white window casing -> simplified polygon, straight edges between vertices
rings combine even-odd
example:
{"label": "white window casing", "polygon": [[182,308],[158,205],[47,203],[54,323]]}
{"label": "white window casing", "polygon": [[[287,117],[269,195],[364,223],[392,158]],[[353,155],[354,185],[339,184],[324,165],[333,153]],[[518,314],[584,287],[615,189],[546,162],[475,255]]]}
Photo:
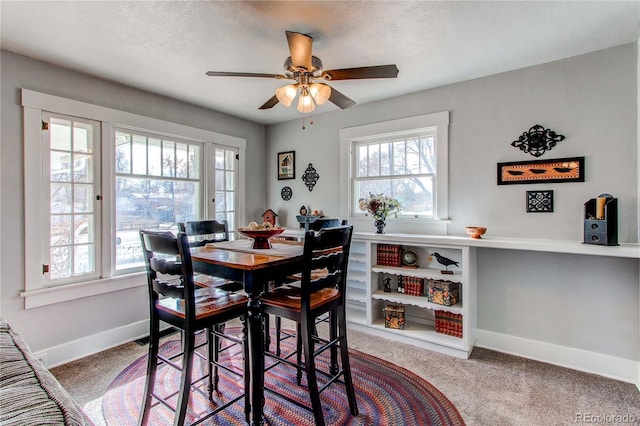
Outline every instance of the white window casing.
{"label": "white window casing", "polygon": [[418,134],[435,134],[436,155],[435,206],[434,217],[429,219],[401,216],[396,220],[411,223],[448,223],[448,135],[449,111],[430,114],[340,129],[340,167],[341,179],[340,196],[341,216],[357,222],[362,219],[362,214],[353,211],[354,202],[353,198],[355,154],[354,147],[357,143],[365,143],[369,141],[386,140],[388,141],[398,137],[402,138]]}
{"label": "white window casing", "polygon": [[[25,159],[25,288],[21,295],[25,300],[25,309],[145,285],[146,279],[143,272],[115,277],[113,263],[113,221],[115,217],[115,188],[111,183],[115,181],[114,159],[115,149],[113,141],[114,127],[123,127],[136,130],[162,134],[184,140],[219,146],[237,152],[239,156],[236,173],[237,184],[236,218],[244,218],[245,202],[243,196],[245,183],[244,179],[246,140],[240,138],[99,106],[26,89],[22,89],[23,122]],[[42,230],[43,215],[49,215],[49,206],[43,206],[44,175],[43,164],[42,133],[41,129],[42,115],[45,111],[97,121],[101,123],[101,154],[102,206],[101,273],[99,279],[49,287],[43,277],[42,268],[43,250],[47,249],[40,243],[49,239]]]}

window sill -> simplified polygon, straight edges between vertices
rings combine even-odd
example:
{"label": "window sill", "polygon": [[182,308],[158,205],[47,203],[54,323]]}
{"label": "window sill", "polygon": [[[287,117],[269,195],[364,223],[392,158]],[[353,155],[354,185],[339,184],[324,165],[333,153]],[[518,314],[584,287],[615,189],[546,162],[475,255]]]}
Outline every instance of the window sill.
{"label": "window sill", "polygon": [[47,288],[32,290],[27,290],[20,293],[20,296],[25,299],[25,309],[34,308],[73,300],[137,287],[142,286],[146,284],[146,275],[144,272],[91,281]]}

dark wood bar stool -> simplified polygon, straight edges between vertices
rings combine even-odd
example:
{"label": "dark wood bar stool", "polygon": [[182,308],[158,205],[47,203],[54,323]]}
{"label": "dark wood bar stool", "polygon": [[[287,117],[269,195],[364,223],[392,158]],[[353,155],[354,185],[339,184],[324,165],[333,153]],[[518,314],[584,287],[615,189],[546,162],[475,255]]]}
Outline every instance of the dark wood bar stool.
{"label": "dark wood bar stool", "polygon": [[[201,220],[197,221],[191,221],[177,224],[180,232],[184,232],[188,237],[190,247],[199,247],[204,246],[208,243],[212,243],[225,241],[229,241],[229,236],[228,223],[225,219],[221,222],[214,220]],[[196,273],[195,278],[196,285],[210,287],[218,287],[225,290],[234,291],[242,288],[242,284],[216,277]]]}
{"label": "dark wood bar stool", "polygon": [[[297,322],[298,342],[295,353],[283,354],[267,351],[266,355],[276,359],[274,366],[283,363],[296,367],[299,385],[302,371],[306,372],[311,405],[316,425],[325,425],[319,393],[341,377],[345,385],[351,415],[358,416],[358,409],[351,374],[347,342],[346,313],[346,274],[353,227],[350,225],[305,232],[303,266],[300,283],[286,284],[264,295],[262,299],[263,312],[281,318],[285,318]],[[318,337],[315,326],[317,317],[329,313],[329,339]],[[316,368],[315,358],[326,350],[330,350],[330,372],[322,371]],[[300,406],[298,402],[268,387],[268,382],[264,389]],[[319,373],[326,377],[326,384],[319,390],[317,379]],[[338,349],[340,353],[341,366],[338,362]],[[292,361],[295,354],[296,362]],[[316,345],[320,345],[316,351]]]}
{"label": "dark wood bar stool", "polygon": [[[146,264],[149,295],[150,317],[150,337],[144,398],[138,425],[147,425],[154,399],[175,411],[174,425],[184,425],[192,385],[207,379],[208,398],[212,401],[213,393],[218,387],[218,367],[232,374],[244,377],[245,391],[220,405],[195,422],[200,422],[244,398],[245,404],[245,414],[248,422],[250,409],[248,394],[248,346],[246,342],[245,318],[248,300],[246,296],[236,294],[216,288],[206,288],[196,289],[189,243],[186,233],[179,232],[177,238],[170,232],[145,231],[141,229],[140,234]],[[180,354],[170,357],[159,354],[160,320],[182,331],[182,350]],[[171,395],[163,397],[154,392],[156,373],[160,366],[181,370],[180,388]],[[219,343],[220,337],[242,345],[243,363],[243,373],[218,362]],[[234,318],[240,318],[244,326],[241,337],[224,334],[222,324]],[[194,355],[205,359],[208,366],[208,374],[193,381],[192,375]],[[206,342],[196,345],[195,337],[202,330],[206,330]],[[195,350],[207,344],[207,355],[203,356]],[[174,407],[168,400],[177,394],[177,403]],[[182,356],[181,364],[175,360]]]}
{"label": "dark wood bar stool", "polygon": [[[311,230],[318,231],[321,229],[349,225],[347,220],[319,218],[312,222],[308,220],[305,223],[305,232]],[[276,354],[280,355],[280,342],[284,340],[298,336],[301,333],[293,334],[286,332],[282,332],[281,325],[281,317],[275,317],[275,330],[276,350]],[[316,319],[316,324],[323,322],[328,322],[330,316],[324,315]],[[299,282],[301,278],[301,274],[297,274],[289,278],[289,282]],[[267,318],[266,325],[267,329],[269,329],[269,322]],[[298,338],[298,346],[301,344]]]}

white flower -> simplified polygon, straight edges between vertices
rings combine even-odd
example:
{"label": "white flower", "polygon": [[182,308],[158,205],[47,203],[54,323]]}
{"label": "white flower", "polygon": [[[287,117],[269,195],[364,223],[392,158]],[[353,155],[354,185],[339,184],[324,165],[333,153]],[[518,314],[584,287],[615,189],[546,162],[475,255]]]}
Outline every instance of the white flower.
{"label": "white flower", "polygon": [[359,200],[359,206],[360,210],[365,211],[372,215],[376,219],[380,219],[384,220],[390,214],[394,214],[395,218],[401,209],[400,202],[396,199],[386,196],[382,193],[378,194],[369,193],[369,195],[365,200],[364,198]]}

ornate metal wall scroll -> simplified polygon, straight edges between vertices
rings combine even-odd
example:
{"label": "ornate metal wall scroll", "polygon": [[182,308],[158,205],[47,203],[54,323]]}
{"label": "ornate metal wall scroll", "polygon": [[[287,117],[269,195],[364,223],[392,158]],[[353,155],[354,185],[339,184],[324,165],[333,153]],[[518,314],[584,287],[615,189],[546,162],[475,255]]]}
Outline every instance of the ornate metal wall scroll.
{"label": "ornate metal wall scroll", "polygon": [[528,132],[524,132],[517,140],[512,142],[511,145],[518,148],[524,152],[529,153],[535,157],[539,157],[547,151],[552,149],[557,143],[565,139],[565,136],[557,134],[554,130],[546,129],[540,125],[537,124],[530,128]]}
{"label": "ornate metal wall scroll", "polygon": [[313,188],[316,184],[319,178],[319,175],[316,170],[312,165],[310,162],[302,177],[302,179],[307,187],[311,192]]}

